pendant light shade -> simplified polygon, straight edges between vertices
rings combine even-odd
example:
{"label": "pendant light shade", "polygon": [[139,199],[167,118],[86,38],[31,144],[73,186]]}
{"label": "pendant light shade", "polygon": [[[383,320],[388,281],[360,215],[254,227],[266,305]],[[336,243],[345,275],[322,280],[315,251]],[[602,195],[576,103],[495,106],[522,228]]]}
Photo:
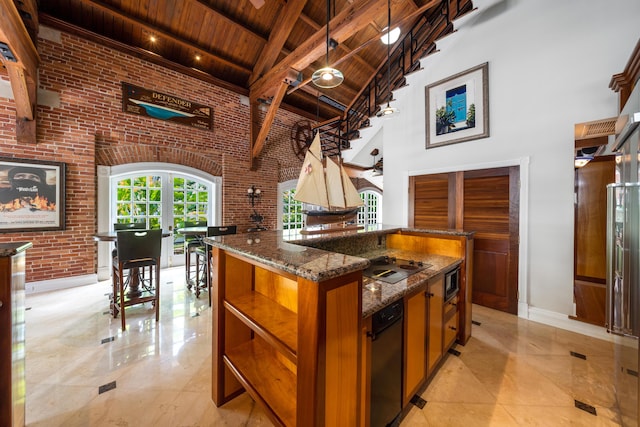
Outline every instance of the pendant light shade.
{"label": "pendant light shade", "polygon": [[[399,114],[399,109],[390,106],[390,101],[392,97],[391,79],[390,70],[391,63],[390,62],[390,53],[391,43],[387,43],[387,59],[388,89],[389,93],[388,95],[387,106],[379,111],[375,116],[382,118],[389,118],[398,114]],[[387,29],[391,28],[391,11],[390,0],[388,0],[388,24]]]}
{"label": "pendant light shade", "polygon": [[328,66],[318,70],[313,73],[312,78],[313,83],[317,86],[323,88],[333,88],[339,85],[343,82],[344,78],[343,74],[338,70],[334,68]]}
{"label": "pendant light shade", "polygon": [[330,0],[327,0],[327,13],[326,36],[326,67],[320,69],[314,72],[312,76],[312,82],[317,86],[321,88],[332,88],[336,87],[342,83],[344,79],[343,74],[338,70],[329,66],[329,48],[330,44],[329,31],[330,9]]}

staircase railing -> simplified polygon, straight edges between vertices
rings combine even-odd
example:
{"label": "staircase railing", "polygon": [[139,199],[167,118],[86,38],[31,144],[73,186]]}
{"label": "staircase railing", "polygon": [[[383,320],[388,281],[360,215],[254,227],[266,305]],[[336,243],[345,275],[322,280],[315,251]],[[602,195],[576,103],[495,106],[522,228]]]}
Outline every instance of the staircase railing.
{"label": "staircase railing", "polygon": [[[386,60],[378,67],[372,78],[348,107],[344,115],[316,126],[321,132],[323,153],[330,156],[339,154],[342,150],[350,148],[350,141],[360,137],[360,129],[369,126],[371,117],[375,115],[386,102],[391,99],[393,91],[406,85],[406,76],[420,69],[420,59],[436,51],[436,41],[454,31],[453,20],[473,10],[472,0],[442,0],[438,6],[430,9],[420,16],[412,27],[393,49],[390,55],[390,67],[389,69]],[[390,71],[390,78],[386,77],[388,68]]]}

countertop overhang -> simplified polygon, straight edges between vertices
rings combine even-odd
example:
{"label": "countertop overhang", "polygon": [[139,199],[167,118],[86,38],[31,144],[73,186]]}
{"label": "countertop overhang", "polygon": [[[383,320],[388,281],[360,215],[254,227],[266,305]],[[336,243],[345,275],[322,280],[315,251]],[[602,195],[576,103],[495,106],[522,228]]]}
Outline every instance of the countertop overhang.
{"label": "countertop overhang", "polygon": [[303,235],[293,230],[277,230],[210,237],[203,239],[206,244],[278,269],[315,282],[320,282],[354,272],[366,269],[370,264],[369,259],[382,255],[391,255],[399,258],[419,260],[431,266],[394,284],[380,282],[380,291],[371,292],[367,286],[373,279],[363,277],[363,296],[362,305],[364,318],[426,283],[430,278],[454,268],[462,262],[460,258],[383,248],[366,250],[356,256],[314,248],[313,245],[365,236],[382,236],[395,233],[423,233],[433,235],[470,237],[474,233],[452,230],[433,230],[391,226],[387,225],[368,226],[363,230],[310,235]]}

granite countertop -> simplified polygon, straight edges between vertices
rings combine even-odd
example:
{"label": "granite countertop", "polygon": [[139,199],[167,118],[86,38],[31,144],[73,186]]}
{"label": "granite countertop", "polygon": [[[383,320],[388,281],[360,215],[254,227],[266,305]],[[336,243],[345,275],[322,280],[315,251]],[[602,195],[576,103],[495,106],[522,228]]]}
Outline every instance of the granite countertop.
{"label": "granite countertop", "polygon": [[10,243],[0,243],[0,257],[7,257],[15,255],[28,249],[32,247],[32,242],[12,242]]}
{"label": "granite countertop", "polygon": [[[405,251],[396,249],[387,249],[383,246],[374,248],[368,246],[353,256],[312,247],[315,243],[322,246],[333,241],[346,241],[350,238],[364,236],[380,236],[397,232],[419,232],[448,235],[464,235],[468,236],[474,234],[452,230],[426,230],[379,225],[368,227],[355,233],[351,231],[316,235],[300,235],[297,231],[285,230],[274,230],[204,238],[205,243],[245,257],[275,268],[280,269],[306,279],[318,282],[341,276],[354,271],[365,270],[370,264],[369,259],[384,255],[394,256],[403,259],[415,259],[431,266],[394,284],[363,277],[362,302],[362,316],[367,317],[385,306],[399,299],[425,283],[429,278],[450,270],[462,262],[459,258]],[[369,290],[374,282],[380,285],[380,290],[373,291]]]}
{"label": "granite countertop", "polygon": [[275,230],[204,238],[204,243],[221,248],[231,253],[235,253],[304,278],[310,280],[318,282],[341,276],[354,271],[362,270],[368,267],[369,263],[367,259],[290,243],[284,239],[282,230]]}
{"label": "granite countertop", "polygon": [[[393,302],[400,299],[426,283],[429,279],[440,274],[451,270],[461,263],[463,259],[439,255],[428,254],[406,251],[395,249],[383,249],[385,250],[373,251],[363,254],[363,257],[370,259],[384,255],[393,256],[399,259],[410,259],[430,265],[429,267],[392,284],[365,277],[363,277],[362,302],[362,317],[364,318],[369,316]],[[372,290],[374,287],[381,290]],[[374,284],[379,286],[372,286]]]}

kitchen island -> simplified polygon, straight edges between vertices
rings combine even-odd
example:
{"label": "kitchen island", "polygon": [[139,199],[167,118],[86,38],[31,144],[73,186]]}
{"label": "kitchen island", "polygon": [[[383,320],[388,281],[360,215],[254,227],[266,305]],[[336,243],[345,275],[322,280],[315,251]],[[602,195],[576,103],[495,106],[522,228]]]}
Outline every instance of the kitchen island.
{"label": "kitchen island", "polygon": [[[443,346],[451,345],[456,338],[463,345],[470,335],[470,285],[469,274],[472,233],[377,226],[356,232],[334,233],[330,235],[302,236],[290,231],[271,231],[206,238],[212,261],[213,344],[212,361],[212,399],[218,407],[246,390],[262,406],[275,425],[369,425],[368,413],[371,313],[401,298],[407,310],[405,325],[404,365],[405,389],[402,396],[411,395],[425,384],[435,365],[446,352]],[[371,259],[381,255],[395,257],[410,257],[425,266],[420,271],[394,283],[382,283],[374,278],[362,277]],[[432,287],[443,288],[445,272],[458,268],[461,272],[459,290],[454,299],[444,302],[444,289],[429,301]],[[440,333],[427,334],[429,307],[437,300]],[[428,348],[427,335],[439,336],[438,349]],[[447,345],[443,330],[445,322],[455,332],[445,335],[454,339]],[[439,355],[437,359],[427,357],[433,351]],[[409,401],[403,397],[403,408]]]}

